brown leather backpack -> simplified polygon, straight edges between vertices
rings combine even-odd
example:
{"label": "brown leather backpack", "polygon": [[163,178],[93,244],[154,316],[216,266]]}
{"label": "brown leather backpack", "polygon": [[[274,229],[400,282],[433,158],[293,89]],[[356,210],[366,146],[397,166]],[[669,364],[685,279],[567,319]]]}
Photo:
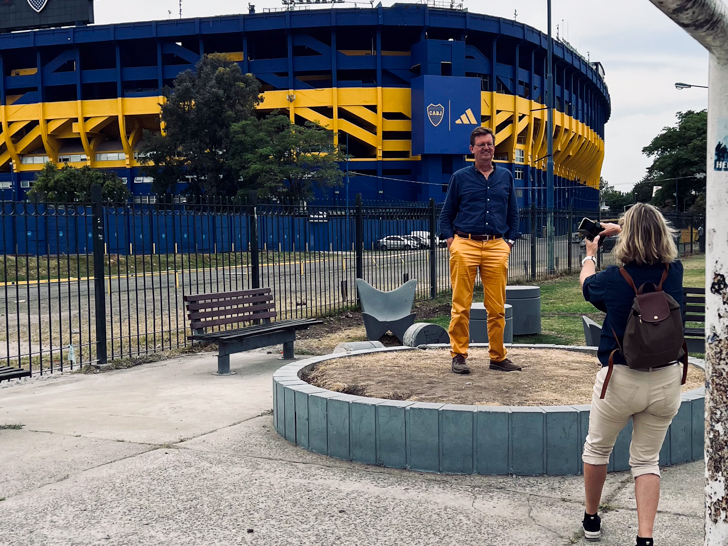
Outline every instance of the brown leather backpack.
{"label": "brown leather backpack", "polygon": [[[605,379],[600,398],[604,399],[613,368],[614,354],[619,350],[630,369],[649,370],[668,365],[680,359],[683,363],[682,385],[686,381],[688,358],[687,347],[684,339],[683,326],[680,306],[673,297],[663,291],[662,286],[669,273],[669,264],[667,264],[658,286],[651,283],[646,283],[637,288],[633,280],[623,267],[618,270],[635,292],[631,313],[628,319],[622,344],[613,328],[612,331],[619,347],[609,355],[609,368]],[[643,293],[645,284],[652,284],[655,289],[653,292]]]}

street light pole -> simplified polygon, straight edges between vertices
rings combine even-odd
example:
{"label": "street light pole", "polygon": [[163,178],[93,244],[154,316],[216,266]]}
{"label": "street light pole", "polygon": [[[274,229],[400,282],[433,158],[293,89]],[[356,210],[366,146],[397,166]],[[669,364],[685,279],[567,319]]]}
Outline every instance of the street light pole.
{"label": "street light pole", "polygon": [[553,215],[554,201],[554,173],[553,150],[553,137],[554,129],[553,120],[554,98],[554,87],[552,67],[553,61],[553,44],[551,32],[551,0],[547,0],[547,23],[548,39],[547,62],[547,88],[546,92],[547,102],[547,258],[548,272],[553,273],[555,269],[554,264],[554,219]]}

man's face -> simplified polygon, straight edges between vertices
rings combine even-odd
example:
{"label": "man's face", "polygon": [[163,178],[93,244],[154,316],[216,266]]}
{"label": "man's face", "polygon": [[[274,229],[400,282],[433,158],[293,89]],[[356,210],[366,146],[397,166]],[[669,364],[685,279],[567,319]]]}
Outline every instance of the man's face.
{"label": "man's face", "polygon": [[470,146],[470,150],[473,154],[477,162],[478,161],[489,161],[493,159],[495,148],[492,135],[487,134],[485,135],[480,135],[476,136],[474,145]]}

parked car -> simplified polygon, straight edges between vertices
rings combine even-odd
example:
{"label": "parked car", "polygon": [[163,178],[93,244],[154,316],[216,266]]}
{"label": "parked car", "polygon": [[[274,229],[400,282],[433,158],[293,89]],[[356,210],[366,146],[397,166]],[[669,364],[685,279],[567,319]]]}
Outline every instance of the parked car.
{"label": "parked car", "polygon": [[[426,242],[426,246],[422,248],[429,248],[430,232],[428,231],[414,231],[409,234],[412,236],[418,237]],[[441,248],[447,246],[446,240],[436,236],[436,245]]]}
{"label": "parked car", "polygon": [[375,245],[376,249],[385,251],[388,250],[409,250],[413,248],[418,248],[418,242],[407,239],[403,236],[387,236],[379,240]]}
{"label": "parked car", "polygon": [[430,245],[429,238],[426,239],[423,237],[415,235],[410,235],[408,236],[403,236],[404,238],[412,241],[417,244],[417,248],[424,249],[429,249]]}

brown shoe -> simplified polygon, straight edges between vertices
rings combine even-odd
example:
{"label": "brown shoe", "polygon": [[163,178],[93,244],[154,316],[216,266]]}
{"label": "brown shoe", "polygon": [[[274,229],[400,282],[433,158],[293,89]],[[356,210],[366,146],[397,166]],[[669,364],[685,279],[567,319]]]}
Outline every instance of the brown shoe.
{"label": "brown shoe", "polygon": [[516,371],[521,371],[522,367],[515,364],[507,358],[501,361],[495,362],[491,360],[489,367],[492,370],[507,372]]}
{"label": "brown shoe", "polygon": [[466,363],[466,359],[463,355],[457,354],[452,360],[452,372],[458,374],[470,374],[470,370]]}

